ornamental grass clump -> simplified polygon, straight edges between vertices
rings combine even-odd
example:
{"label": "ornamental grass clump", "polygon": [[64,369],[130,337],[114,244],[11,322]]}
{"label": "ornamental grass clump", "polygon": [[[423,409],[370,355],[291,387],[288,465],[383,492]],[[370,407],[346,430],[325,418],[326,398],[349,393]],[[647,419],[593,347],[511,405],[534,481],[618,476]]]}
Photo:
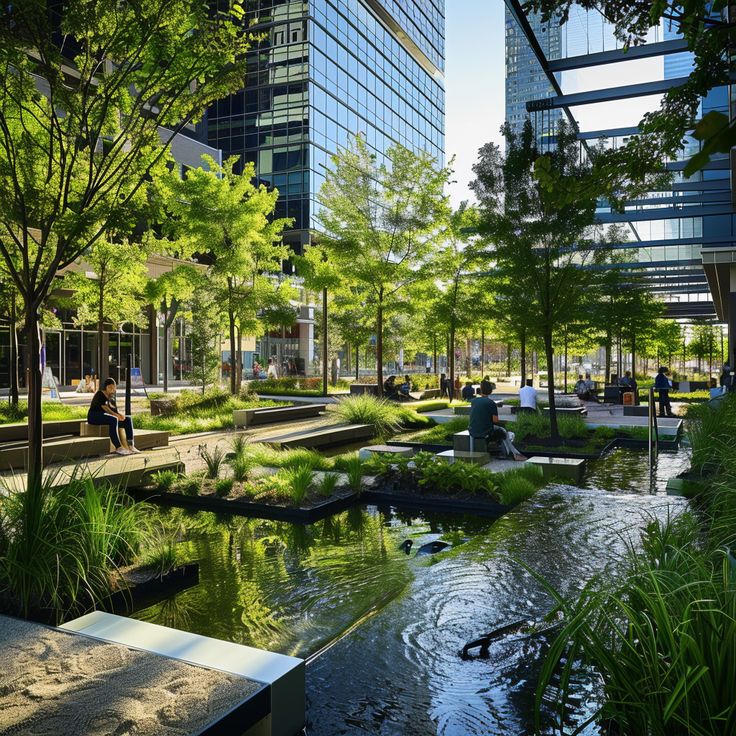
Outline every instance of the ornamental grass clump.
{"label": "ornamental grass clump", "polygon": [[225,459],[225,454],[219,446],[215,446],[211,451],[205,445],[199,446],[199,455],[204,462],[206,467],[206,478],[211,479],[217,479],[220,474],[221,468]]}
{"label": "ornamental grass clump", "polygon": [[339,481],[339,475],[336,473],[324,473],[321,479],[316,484],[316,490],[319,495],[325,498],[329,498],[334,494]]}
{"label": "ornamental grass clump", "polygon": [[117,568],[134,562],[150,534],[143,505],[133,503],[121,488],[105,483],[96,485],[92,477],[73,477],[65,486],[54,486],[54,478],[47,478],[37,493],[24,492],[8,494],[0,500],[0,610],[6,613],[57,623],[73,614],[78,614],[100,604],[111,592],[111,578]]}
{"label": "ornamental grass clump", "polygon": [[303,465],[283,470],[282,472],[291,490],[291,497],[295,505],[299,506],[304,500],[311,486],[313,478],[313,470],[310,464]]}
{"label": "ornamental grass clump", "polygon": [[372,426],[376,435],[380,437],[388,437],[398,432],[401,426],[401,416],[400,407],[395,403],[369,395],[365,394],[343,398],[329,408],[339,418],[350,424],[364,424]]}
{"label": "ornamental grass clump", "polygon": [[164,493],[170,492],[178,479],[178,474],[172,470],[161,470],[152,474],[151,481],[159,492]]}

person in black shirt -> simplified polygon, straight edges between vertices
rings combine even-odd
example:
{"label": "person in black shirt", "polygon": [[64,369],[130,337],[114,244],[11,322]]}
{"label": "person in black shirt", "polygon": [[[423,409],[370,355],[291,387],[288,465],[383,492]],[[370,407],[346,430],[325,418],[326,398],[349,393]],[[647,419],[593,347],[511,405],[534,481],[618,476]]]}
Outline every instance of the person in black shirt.
{"label": "person in black shirt", "polygon": [[490,397],[492,386],[490,382],[483,380],[480,385],[480,395],[472,400],[469,421],[469,434],[473,439],[484,440],[486,444],[490,440],[498,441],[501,445],[505,454],[517,461],[523,461],[528,459],[519,452],[513,444],[514,434],[508,431],[499,424],[498,408],[496,404]]}
{"label": "person in black shirt", "polygon": [[[134,437],[132,419],[118,412],[115,397],[116,383],[112,378],[108,378],[104,382],[101,390],[96,391],[88,410],[87,421],[89,425],[108,426],[110,439],[114,446],[116,454],[127,455],[141,452],[133,445]],[[118,429],[123,428],[125,432],[125,440],[121,442]]]}
{"label": "person in black shirt", "polygon": [[463,400],[469,402],[473,399],[475,395],[475,391],[473,387],[472,382],[467,381],[461,392],[461,396]]}

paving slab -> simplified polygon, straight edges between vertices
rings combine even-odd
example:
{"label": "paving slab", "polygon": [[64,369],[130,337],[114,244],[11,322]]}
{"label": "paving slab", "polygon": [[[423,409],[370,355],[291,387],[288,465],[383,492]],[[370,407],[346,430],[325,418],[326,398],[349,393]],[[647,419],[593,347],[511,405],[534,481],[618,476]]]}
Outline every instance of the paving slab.
{"label": "paving slab", "polygon": [[203,667],[129,646],[102,641],[76,633],[3,616],[0,620],[0,647],[3,653],[3,666],[0,670],[0,733],[10,736],[29,734],[36,736],[99,736],[125,733],[140,736],[179,736],[183,734],[218,733],[212,728],[218,724],[240,727],[239,733],[246,733],[269,715],[268,688],[258,681],[218,669]]}

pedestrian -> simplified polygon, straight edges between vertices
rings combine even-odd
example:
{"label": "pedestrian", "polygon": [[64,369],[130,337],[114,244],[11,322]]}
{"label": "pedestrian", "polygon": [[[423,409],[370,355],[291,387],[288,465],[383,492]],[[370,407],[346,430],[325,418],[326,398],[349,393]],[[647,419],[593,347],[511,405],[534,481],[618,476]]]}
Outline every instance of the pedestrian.
{"label": "pedestrian", "polygon": [[472,382],[466,381],[465,385],[462,389],[461,396],[464,401],[471,401],[475,395],[475,391],[473,387]]}
{"label": "pedestrian", "polygon": [[[115,448],[115,453],[122,455],[136,454],[140,452],[134,445],[134,436],[132,418],[118,412],[115,398],[116,384],[113,378],[107,378],[103,384],[103,388],[95,393],[88,410],[87,423],[94,426],[108,426],[110,439]],[[120,428],[124,429],[124,438],[122,442],[119,433]]]}
{"label": "pedestrian", "polygon": [[268,365],[266,374],[266,378],[275,380],[278,379],[278,372],[277,367],[273,358],[268,358]]}
{"label": "pedestrian", "polygon": [[659,417],[670,417],[674,416],[671,406],[669,397],[669,393],[671,386],[671,382],[667,377],[669,370],[667,367],[660,367],[654,383],[654,387],[659,393]]}
{"label": "pedestrian", "polygon": [[469,423],[469,434],[472,438],[483,442],[487,450],[488,441],[499,441],[505,455],[517,461],[523,461],[528,459],[519,452],[513,444],[514,434],[508,431],[500,425],[497,405],[490,397],[492,390],[492,384],[484,380],[480,385],[480,396],[475,397],[471,403]]}
{"label": "pedestrian", "polygon": [[537,413],[537,392],[533,385],[533,380],[527,378],[526,385],[521,388],[519,392],[520,405],[519,409],[521,413]]}
{"label": "pedestrian", "polygon": [[445,373],[441,373],[439,381],[440,397],[445,397],[450,400],[449,380],[447,378]]}

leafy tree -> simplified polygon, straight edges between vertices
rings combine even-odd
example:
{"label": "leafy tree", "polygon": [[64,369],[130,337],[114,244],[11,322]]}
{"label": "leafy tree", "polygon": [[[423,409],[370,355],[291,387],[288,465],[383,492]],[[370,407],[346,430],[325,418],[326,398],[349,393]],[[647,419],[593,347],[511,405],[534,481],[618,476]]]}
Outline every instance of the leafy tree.
{"label": "leafy tree", "polygon": [[42,442],[39,311],[59,270],[70,265],[108,232],[127,233],[145,200],[145,183],[165,161],[168,143],[186,126],[194,123],[211,103],[242,87],[249,36],[242,26],[242,0],[213,3],[190,0],[148,0],[144,3],[113,0],[25,0],[0,7],[0,255],[23,300],[28,340],[29,396],[29,488],[36,489],[41,480]]}
{"label": "leafy tree", "polygon": [[361,284],[369,297],[365,306],[375,315],[377,389],[382,392],[384,349],[384,320],[400,301],[403,291],[432,274],[439,228],[449,211],[443,188],[449,177],[449,169],[437,167],[427,153],[416,154],[400,145],[393,145],[386,154],[391,164],[379,164],[362,136],[356,136],[348,147],[332,158],[333,169],[327,172],[319,197],[323,208],[319,216],[323,231],[321,243],[335,267],[351,283]]}
{"label": "leafy tree", "polygon": [[713,355],[720,352],[720,331],[713,323],[705,322],[698,322],[692,325],[691,338],[688,344],[689,354],[697,360],[698,373],[702,373],[702,363],[707,357],[709,374],[713,373]]}
{"label": "leafy tree", "polygon": [[[526,12],[540,12],[544,22],[566,22],[573,4],[602,15],[614,28],[615,35],[625,49],[643,44],[649,31],[663,24],[682,34],[694,56],[694,68],[686,83],[667,92],[664,96],[659,109],[645,115],[640,125],[641,135],[633,137],[627,145],[602,157],[598,163],[596,175],[609,171],[617,178],[616,169],[625,169],[636,180],[643,180],[654,166],[660,167],[668,159],[674,158],[681,148],[683,138],[692,128],[702,98],[715,88],[730,83],[731,63],[728,51],[735,25],[728,15],[727,3],[702,0],[639,0],[635,3],[628,0],[528,0],[521,5]],[[684,172],[689,177],[707,164],[713,154],[729,152],[736,143],[736,126],[727,114],[711,111],[695,125],[694,137],[702,142],[701,150],[692,157]]]}
{"label": "leafy tree", "polygon": [[206,168],[190,169],[183,179],[173,174],[165,181],[167,206],[173,214],[173,229],[188,238],[199,252],[209,254],[213,260],[210,272],[217,291],[217,301],[227,321],[230,344],[230,388],[233,395],[238,394],[242,335],[253,333],[259,328],[258,312],[279,298],[279,284],[269,274],[280,272],[282,263],[289,255],[288,247],[281,243],[281,232],[290,220],[272,218],[279,192],[253,183],[255,172],[254,163],[246,162],[241,175],[235,172],[238,157],[230,157],[221,166],[209,156],[203,156]]}
{"label": "leafy tree", "polygon": [[503,130],[507,146],[505,157],[496,144],[487,144],[480,150],[480,159],[474,168],[477,178],[472,185],[480,202],[481,230],[492,244],[487,253],[488,260],[494,260],[501,277],[522,288],[528,299],[530,332],[543,341],[547,367],[551,430],[553,439],[559,438],[555,406],[553,349],[555,331],[588,297],[594,282],[594,273],[582,267],[601,257],[600,234],[593,228],[597,193],[591,192],[574,200],[562,202],[539,185],[534,176],[535,162],[540,158],[545,159],[544,167],[564,180],[576,179],[588,172],[589,164],[582,160],[574,132],[562,123],[558,130],[555,149],[540,156],[529,120],[518,136],[507,124]]}
{"label": "leafy tree", "polygon": [[191,327],[190,332],[193,382],[200,386],[203,394],[208,384],[212,383],[217,379],[220,362],[219,344],[220,326],[220,317],[215,295],[206,279],[200,279],[199,284],[192,294],[187,305],[190,316]]}
{"label": "leafy tree", "polygon": [[85,270],[68,272],[64,278],[64,286],[73,290],[70,302],[74,308],[86,307],[78,316],[88,314],[97,331],[97,371],[99,379],[103,380],[109,372],[109,359],[104,344],[104,323],[121,324],[127,322],[138,324],[142,321],[142,298],[147,278],[146,260],[148,251],[142,245],[128,242],[117,243],[105,238],[96,241],[81,257],[81,267]]}
{"label": "leafy tree", "polygon": [[148,281],[145,288],[146,300],[153,305],[163,318],[163,353],[164,357],[163,378],[163,391],[168,393],[169,363],[169,350],[170,330],[183,304],[192,297],[196,290],[203,287],[203,275],[196,266],[184,263],[174,265],[171,271],[166,271],[156,278]]}

